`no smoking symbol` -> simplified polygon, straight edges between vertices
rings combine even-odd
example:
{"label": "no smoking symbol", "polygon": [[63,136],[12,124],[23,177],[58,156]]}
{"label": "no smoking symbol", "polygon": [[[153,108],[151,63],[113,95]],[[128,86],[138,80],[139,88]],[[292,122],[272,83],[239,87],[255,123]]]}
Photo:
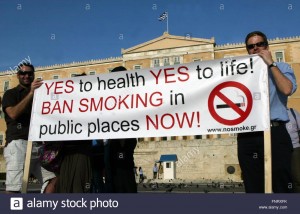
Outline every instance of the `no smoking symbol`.
{"label": "no smoking symbol", "polygon": [[[252,109],[253,101],[250,90],[247,87],[240,83],[232,81],[222,83],[214,88],[211,93],[208,99],[208,108],[213,118],[220,123],[226,125],[236,125],[242,123],[249,115]],[[239,97],[243,97],[242,102],[238,103],[233,102],[234,98],[232,95],[228,96],[227,94],[222,93],[222,90],[241,91],[243,95],[239,95]],[[224,109],[228,109],[234,113],[236,113],[237,117],[226,118],[222,115],[222,111],[224,111]],[[217,98],[223,102],[222,104],[214,104]]]}

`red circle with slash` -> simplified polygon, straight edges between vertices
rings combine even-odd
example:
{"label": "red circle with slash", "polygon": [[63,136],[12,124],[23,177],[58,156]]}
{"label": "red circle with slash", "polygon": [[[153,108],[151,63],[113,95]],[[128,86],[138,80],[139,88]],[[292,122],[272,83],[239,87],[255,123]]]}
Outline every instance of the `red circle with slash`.
{"label": "red circle with slash", "polygon": [[[208,108],[211,114],[214,119],[222,124],[227,125],[235,125],[239,124],[245,120],[249,115],[252,109],[253,101],[250,90],[245,86],[241,83],[232,81],[228,81],[220,84],[213,89],[208,99]],[[223,89],[228,87],[231,87],[236,88],[242,91],[246,96],[247,102],[247,106],[245,112],[241,109],[225,95],[220,91]],[[217,96],[219,98],[223,101],[232,109],[238,114],[241,116],[237,118],[232,120],[226,119],[218,115],[214,106],[214,100]]]}

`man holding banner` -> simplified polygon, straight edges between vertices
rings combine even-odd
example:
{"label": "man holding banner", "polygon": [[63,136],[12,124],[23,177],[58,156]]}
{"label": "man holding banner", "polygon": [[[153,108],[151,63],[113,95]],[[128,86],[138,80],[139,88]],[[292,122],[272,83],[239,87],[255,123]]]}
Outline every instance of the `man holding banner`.
{"label": "man holding banner", "polygon": [[[7,127],[6,134],[6,145],[4,151],[4,155],[6,162],[6,167],[7,171],[6,176],[6,192],[20,192],[22,184],[22,180],[24,171],[24,167],[27,144],[33,97],[34,91],[43,84],[41,80],[34,80],[34,66],[29,63],[24,63],[18,66],[17,77],[19,81],[19,85],[16,87],[6,91],[3,97],[3,108],[5,115],[5,119]],[[38,157],[38,145],[34,142],[32,152],[32,158],[30,170],[33,175],[38,178],[40,182],[44,181],[45,182],[55,177],[53,173],[47,171],[41,168]]]}
{"label": "man holding banner", "polygon": [[[272,146],[271,150],[272,158],[272,188],[274,193],[287,193],[292,191],[291,168],[291,164],[292,146],[291,139],[286,129],[285,125],[289,120],[286,108],[287,102],[287,98],[296,91],[297,86],[295,76],[293,71],[289,65],[285,63],[275,63],[272,58],[266,35],[259,31],[255,31],[248,34],[245,40],[246,48],[249,54],[258,54],[268,66],[269,70],[269,85],[270,107],[271,131],[271,140]],[[238,157],[242,172],[246,193],[264,193],[264,136],[263,132],[238,133]]]}

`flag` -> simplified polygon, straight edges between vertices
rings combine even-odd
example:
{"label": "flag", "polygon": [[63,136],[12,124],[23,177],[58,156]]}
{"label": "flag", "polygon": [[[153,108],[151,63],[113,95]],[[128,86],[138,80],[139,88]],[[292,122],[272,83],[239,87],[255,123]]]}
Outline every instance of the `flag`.
{"label": "flag", "polygon": [[168,13],[167,12],[163,12],[165,13],[162,13],[158,19],[159,21],[163,21],[164,20],[168,17]]}

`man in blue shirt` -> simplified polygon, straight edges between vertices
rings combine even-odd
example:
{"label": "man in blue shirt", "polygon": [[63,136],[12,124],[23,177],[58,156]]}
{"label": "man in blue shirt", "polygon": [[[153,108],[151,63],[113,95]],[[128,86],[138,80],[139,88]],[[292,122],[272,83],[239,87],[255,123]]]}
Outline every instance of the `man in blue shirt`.
{"label": "man in blue shirt", "polygon": [[[269,85],[270,107],[271,130],[272,176],[272,188],[274,193],[283,193],[292,192],[291,165],[292,146],[291,139],[288,133],[285,125],[289,120],[286,108],[288,96],[289,96],[295,92],[297,87],[296,83],[296,79],[293,71],[289,65],[285,63],[276,63],[273,59],[269,47],[266,35],[259,31],[255,31],[248,34],[245,40],[246,48],[249,54],[258,54],[268,66],[269,70]],[[246,193],[264,193],[264,137],[263,132],[250,132],[248,133],[242,133],[238,134],[238,157],[242,172]]]}

